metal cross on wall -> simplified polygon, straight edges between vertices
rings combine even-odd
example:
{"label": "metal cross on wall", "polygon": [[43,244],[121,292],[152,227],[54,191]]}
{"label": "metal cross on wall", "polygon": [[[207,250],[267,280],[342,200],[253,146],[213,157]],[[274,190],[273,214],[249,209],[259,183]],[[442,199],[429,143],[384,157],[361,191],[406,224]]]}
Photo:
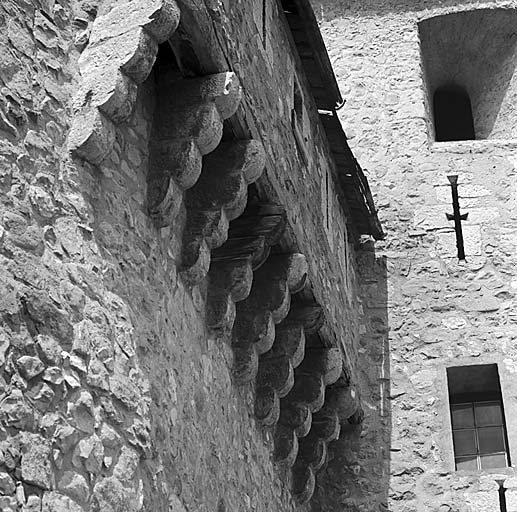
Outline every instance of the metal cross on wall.
{"label": "metal cross on wall", "polygon": [[458,257],[460,261],[465,260],[465,254],[462,227],[461,222],[467,220],[469,213],[461,214],[460,211],[458,189],[458,175],[447,176],[451,186],[453,209],[453,214],[446,214],[446,216],[449,221],[454,220],[455,224],[456,242],[458,253]]}

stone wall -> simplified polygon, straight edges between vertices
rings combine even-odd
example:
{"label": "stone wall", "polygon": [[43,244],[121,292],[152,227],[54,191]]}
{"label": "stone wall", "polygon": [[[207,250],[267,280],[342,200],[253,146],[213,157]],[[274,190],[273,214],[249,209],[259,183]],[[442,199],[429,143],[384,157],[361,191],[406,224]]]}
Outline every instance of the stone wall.
{"label": "stone wall", "polygon": [[[185,240],[199,242],[189,220],[189,209],[211,195],[204,177],[194,186],[201,170],[201,156],[187,161],[196,179],[184,171],[163,177],[169,195],[152,204],[148,188],[160,154],[152,134],[160,112],[193,106],[187,102],[171,106],[159,102],[161,84],[152,68],[159,44],[177,25],[174,2],[145,2],[135,3],[104,2],[97,13],[97,2],[67,0],[31,2],[15,0],[0,5],[0,158],[0,291],[0,510],[46,511],[113,511],[304,510],[291,496],[291,475],[273,464],[273,430],[257,423],[254,417],[255,385],[240,386],[233,380],[234,354],[226,332],[215,332],[206,326],[212,280],[200,255],[198,281],[192,286],[192,273],[185,273]],[[273,253],[304,253],[309,285],[293,302],[315,301],[322,305],[318,336],[339,354],[352,381],[346,388],[355,409],[348,406],[344,420],[356,411],[362,380],[357,372],[358,313],[352,229],[337,201],[328,149],[296,57],[288,51],[289,38],[275,3],[268,12],[268,41],[260,40],[260,16],[247,1],[231,5],[179,2],[182,19],[178,31],[191,38],[199,69],[186,66],[186,74],[215,76],[212,82],[198,82],[203,101],[224,144],[233,142],[221,129],[233,131],[237,138],[258,140],[263,148],[235,164],[236,173],[245,180],[222,208],[223,237],[227,236],[228,224],[246,206],[247,184],[258,179],[260,155],[266,158],[266,170],[249,196],[285,206],[289,226]],[[298,150],[291,125],[292,86],[295,75],[305,96],[306,147]],[[210,96],[203,84],[219,84],[223,72],[223,94]],[[210,154],[220,141],[209,131],[203,155]],[[138,36],[122,47],[116,43],[133,30]],[[206,20],[214,23],[216,33],[198,31]],[[201,36],[211,44],[213,35],[220,42],[207,48],[195,40]],[[110,25],[109,13],[123,14]],[[228,315],[235,314],[233,301],[228,301]],[[234,117],[228,103],[240,107]],[[175,83],[189,99],[189,89]],[[220,166],[217,153],[210,162]]]}
{"label": "stone wall", "polygon": [[[515,2],[425,2],[383,1],[339,2],[332,0],[317,0],[313,3],[346,104],[340,113],[353,150],[368,171],[387,241],[376,244],[375,257],[379,259],[377,276],[367,275],[363,287],[363,302],[369,322],[365,323],[364,358],[379,354],[379,337],[385,341],[386,374],[369,376],[370,396],[385,395],[387,407],[373,409],[366,415],[364,429],[378,425],[378,439],[364,437],[356,474],[356,483],[329,488],[324,499],[336,510],[444,511],[469,512],[500,509],[498,483],[503,481],[508,511],[516,510],[513,468],[478,472],[454,471],[454,465],[446,373],[447,366],[497,363],[500,376],[511,460],[515,461],[517,408],[515,295],[516,283],[516,143],[509,131],[505,140],[434,143],[419,41],[418,22],[433,16],[477,8],[516,7]],[[461,211],[469,215],[463,226],[467,262],[457,261],[454,227],[444,214],[452,212],[451,190],[446,176],[458,174]],[[373,461],[384,479],[379,487],[378,475],[369,469]],[[378,287],[387,272],[386,295]],[[386,315],[379,315],[383,295]],[[498,109],[497,97],[491,108]],[[342,497],[352,495],[348,503]]]}

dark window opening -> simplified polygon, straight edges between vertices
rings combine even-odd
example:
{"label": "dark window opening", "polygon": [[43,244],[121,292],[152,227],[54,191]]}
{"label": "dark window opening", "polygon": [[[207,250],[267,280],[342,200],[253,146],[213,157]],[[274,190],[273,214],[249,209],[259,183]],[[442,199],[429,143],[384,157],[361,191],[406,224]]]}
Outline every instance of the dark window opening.
{"label": "dark window opening", "polygon": [[447,372],[455,461],[456,470],[483,470],[508,467],[510,463],[502,398],[500,387],[497,365],[479,365],[448,368]]}
{"label": "dark window opening", "polygon": [[456,86],[444,86],[438,88],[434,94],[433,100],[435,131],[436,141],[475,140],[475,134],[471,103],[468,93],[460,87]]}
{"label": "dark window opening", "polygon": [[293,89],[293,102],[292,119],[291,119],[293,127],[296,127],[300,130],[302,130],[303,124],[303,100],[299,85],[298,84],[295,78]]}

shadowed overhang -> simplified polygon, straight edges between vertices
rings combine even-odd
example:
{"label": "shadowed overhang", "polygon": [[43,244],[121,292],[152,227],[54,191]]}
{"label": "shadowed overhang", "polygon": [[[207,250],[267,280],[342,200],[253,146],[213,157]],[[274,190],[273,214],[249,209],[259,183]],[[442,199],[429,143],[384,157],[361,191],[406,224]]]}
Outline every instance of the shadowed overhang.
{"label": "shadowed overhang", "polygon": [[348,144],[347,139],[336,112],[344,103],[318,24],[309,0],[280,0],[298,54],[327,137],[337,170],[339,184],[341,189],[340,200],[346,212],[350,214],[355,229],[358,233],[370,235],[376,239],[382,239],[384,235],[375,207],[367,180],[359,164],[355,158]]}

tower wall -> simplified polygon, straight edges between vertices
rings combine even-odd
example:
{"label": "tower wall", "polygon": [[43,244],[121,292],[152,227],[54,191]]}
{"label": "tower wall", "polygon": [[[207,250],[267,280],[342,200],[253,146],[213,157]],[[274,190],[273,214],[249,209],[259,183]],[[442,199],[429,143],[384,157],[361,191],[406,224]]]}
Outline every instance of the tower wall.
{"label": "tower wall", "polygon": [[[517,511],[517,495],[513,468],[484,471],[455,471],[446,374],[446,367],[497,363],[506,417],[509,450],[512,461],[517,460],[517,328],[515,314],[517,279],[516,151],[515,126],[511,126],[491,140],[434,142],[431,111],[417,23],[433,17],[459,11],[517,7],[516,2],[452,2],[352,1],[316,0],[313,4],[346,103],[340,113],[350,144],[368,172],[387,237],[375,247],[376,258],[385,258],[387,272],[386,323],[379,325],[377,311],[383,306],[375,276],[367,276],[363,288],[368,321],[363,330],[364,357],[387,357],[386,373],[370,372],[370,397],[386,396],[385,407],[372,407],[366,414],[361,447],[335,460],[329,467],[327,475],[341,474],[343,484],[320,496],[321,503],[337,510],[412,512],[500,510],[499,482],[504,482],[507,511]],[[460,211],[469,215],[463,223],[466,262],[458,261],[453,223],[445,217],[453,211],[448,175],[458,175]],[[487,107],[494,116],[505,110],[505,102],[492,92]],[[490,36],[475,49],[481,54],[492,52]],[[503,63],[510,77],[514,74],[515,54]],[[484,26],[471,26],[464,36],[474,38]],[[339,469],[355,460],[355,472]],[[379,339],[384,340],[386,350],[379,356]],[[503,124],[514,110],[502,116]],[[511,78],[506,98],[512,94]],[[478,80],[490,81],[490,77],[480,76]],[[465,54],[464,59],[478,58]]]}
{"label": "tower wall", "polygon": [[[234,357],[228,332],[216,334],[208,329],[208,270],[193,287],[182,272],[188,201],[165,179],[172,219],[156,221],[152,214],[148,190],[154,142],[168,134],[153,133],[155,120],[167,105],[158,102],[156,72],[151,70],[157,49],[149,32],[162,43],[174,31],[175,1],[9,1],[0,4],[0,440],[0,510],[32,512],[135,512],[255,510],[264,511],[307,509],[292,498],[290,469],[276,467],[272,459],[274,429],[255,422],[255,380],[241,387],[234,380]],[[235,114],[224,109],[236,92],[230,79],[211,106],[220,138],[261,140],[266,162],[262,177],[250,176],[250,197],[277,203],[287,211],[287,229],[272,253],[303,252],[308,296],[319,302],[326,320],[319,333],[339,354],[351,374],[355,371],[359,309],[352,241],[345,236],[350,221],[337,200],[333,163],[317,113],[278,9],[254,10],[251,2],[210,2],[211,9],[198,9],[199,2],[180,1],[183,35],[192,29],[193,47],[184,50],[202,76],[234,70],[242,86],[242,101],[231,124],[219,119]],[[297,78],[305,104],[304,162],[291,127],[292,82]],[[248,188],[233,181],[214,198],[230,196],[229,217],[246,204]],[[179,118],[192,128],[189,103],[183,104],[171,93],[171,125]],[[283,300],[277,320],[289,310],[291,298],[285,281],[270,279]],[[355,409],[343,405],[348,415],[355,414],[361,385],[353,393]],[[262,40],[263,15],[267,16],[267,41]],[[236,165],[235,171],[253,173],[256,168]],[[198,28],[217,26],[218,37]],[[191,88],[182,88],[183,99],[192,100]],[[200,161],[187,160],[185,175]],[[202,53],[194,40],[198,37],[206,47]],[[127,27],[140,37],[124,37]],[[202,142],[213,144],[211,130]],[[164,171],[176,169],[174,157]],[[220,228],[229,230],[223,215]],[[231,320],[233,303],[226,312]],[[186,76],[197,74],[189,67]]]}

